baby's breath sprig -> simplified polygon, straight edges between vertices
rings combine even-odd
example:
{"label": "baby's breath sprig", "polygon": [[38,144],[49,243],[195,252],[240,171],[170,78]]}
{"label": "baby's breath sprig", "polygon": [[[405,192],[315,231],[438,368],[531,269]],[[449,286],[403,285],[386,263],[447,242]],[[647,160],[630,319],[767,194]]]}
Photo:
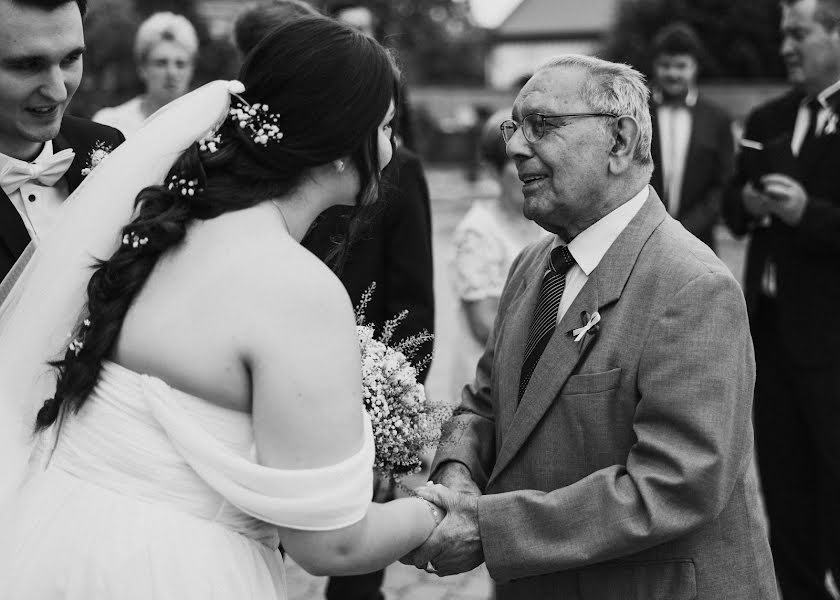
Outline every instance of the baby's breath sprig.
{"label": "baby's breath sprig", "polygon": [[364,312],[371,300],[376,284],[371,284],[363,295],[356,309],[357,329],[361,350],[363,401],[371,421],[376,449],[374,467],[377,472],[400,485],[400,480],[403,476],[419,472],[422,467],[422,455],[424,451],[435,446],[440,439],[442,427],[451,414],[451,407],[447,404],[433,402],[426,396],[424,386],[417,381],[418,368],[423,368],[432,357],[426,356],[419,366],[413,365],[410,359],[423,343],[433,339],[432,335],[425,331],[405,339],[395,346],[388,345],[397,327],[409,314],[406,310],[386,322],[379,337],[375,336],[374,327],[365,324]]}
{"label": "baby's breath sprig", "polygon": [[376,283],[374,280],[368,287],[363,294],[355,310],[356,322],[357,325],[365,325],[365,311],[371,300],[376,287]]}

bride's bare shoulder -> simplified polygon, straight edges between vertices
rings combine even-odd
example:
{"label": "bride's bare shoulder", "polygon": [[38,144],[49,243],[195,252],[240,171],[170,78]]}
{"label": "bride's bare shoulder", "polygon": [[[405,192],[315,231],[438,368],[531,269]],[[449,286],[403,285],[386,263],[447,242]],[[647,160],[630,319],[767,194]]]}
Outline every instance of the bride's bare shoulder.
{"label": "bride's bare shoulder", "polygon": [[231,220],[201,234],[206,239],[196,240],[203,254],[201,262],[208,268],[216,293],[227,300],[223,304],[233,303],[245,311],[289,314],[290,310],[306,308],[346,314],[352,310],[346,291],[338,278],[326,265],[279,228],[252,222]]}

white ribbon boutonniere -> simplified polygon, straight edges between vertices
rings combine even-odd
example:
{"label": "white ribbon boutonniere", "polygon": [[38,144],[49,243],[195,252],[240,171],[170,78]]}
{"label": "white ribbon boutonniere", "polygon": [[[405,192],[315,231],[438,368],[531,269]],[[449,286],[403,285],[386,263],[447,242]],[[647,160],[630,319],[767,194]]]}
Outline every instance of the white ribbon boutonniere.
{"label": "white ribbon boutonniere", "polygon": [[574,342],[581,342],[587,333],[594,333],[598,330],[597,326],[601,319],[600,314],[596,311],[589,318],[588,313],[584,312],[582,315],[584,322],[584,326],[572,330],[571,333],[574,337]]}
{"label": "white ribbon boutonniere", "polygon": [[84,177],[88,176],[93,169],[113,150],[113,146],[110,145],[99,139],[94,145],[90,152],[89,152],[87,165],[81,170],[81,175]]}
{"label": "white ribbon boutonniere", "polygon": [[822,133],[826,135],[831,135],[836,133],[838,124],[838,115],[832,110],[823,128]]}

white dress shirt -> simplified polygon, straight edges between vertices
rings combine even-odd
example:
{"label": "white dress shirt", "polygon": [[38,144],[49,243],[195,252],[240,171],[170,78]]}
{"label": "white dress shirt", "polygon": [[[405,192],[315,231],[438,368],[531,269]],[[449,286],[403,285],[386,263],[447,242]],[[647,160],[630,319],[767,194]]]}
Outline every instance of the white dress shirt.
{"label": "white dress shirt", "polygon": [[659,139],[661,151],[661,167],[668,212],[676,219],[680,206],[682,185],[684,177],[685,165],[693,124],[692,108],[697,102],[697,91],[692,89],[688,92],[684,104],[673,104],[662,103],[660,94],[658,99],[657,116],[659,128]]}
{"label": "white dress shirt", "polygon": [[[649,196],[649,189],[647,184],[639,193],[576,236],[567,246],[575,261],[575,265],[566,273],[566,283],[558,310],[557,323],[560,321],[603,257],[617,238],[639,211]],[[562,240],[556,238],[552,247],[564,244]]]}
{"label": "white dress shirt", "polygon": [[[19,189],[12,191],[4,188],[3,190],[9,198],[20,216],[32,240],[37,244],[46,231],[50,229],[53,224],[56,211],[61,204],[69,196],[69,185],[63,176],[54,186],[50,187],[41,185],[33,181],[25,182]],[[38,157],[33,162],[41,162],[53,155],[53,148],[52,141],[47,141]],[[0,153],[0,172],[8,162],[26,162]]]}

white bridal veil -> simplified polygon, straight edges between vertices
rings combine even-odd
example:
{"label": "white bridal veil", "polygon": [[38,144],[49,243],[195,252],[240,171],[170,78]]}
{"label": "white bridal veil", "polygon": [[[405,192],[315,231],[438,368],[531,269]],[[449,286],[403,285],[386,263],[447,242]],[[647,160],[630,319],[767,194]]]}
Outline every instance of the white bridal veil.
{"label": "white bridal veil", "polygon": [[161,183],[180,154],[193,143],[218,127],[229,111],[231,93],[242,93],[242,83],[216,80],[164,107],[149,118],[143,128],[98,165],[61,207],[55,226],[36,248],[32,243],[0,286],[0,506],[26,477],[28,463],[36,445],[45,450],[39,459],[33,459],[31,469],[41,468],[53,445],[58,426],[54,425],[37,439],[33,434],[35,417],[44,400],[52,396],[56,379],[47,361],[62,357],[84,309],[87,286],[94,258],[109,258],[118,247],[120,230],[132,217],[136,195],[145,187]]}

